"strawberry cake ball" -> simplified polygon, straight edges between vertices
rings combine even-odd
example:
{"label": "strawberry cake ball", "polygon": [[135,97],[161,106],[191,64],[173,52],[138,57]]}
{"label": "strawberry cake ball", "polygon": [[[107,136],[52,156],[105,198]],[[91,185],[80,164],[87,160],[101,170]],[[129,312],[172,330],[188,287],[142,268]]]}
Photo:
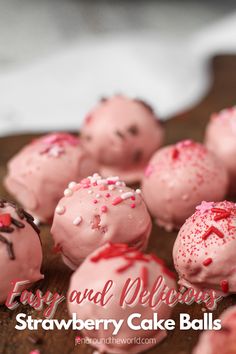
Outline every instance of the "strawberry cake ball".
{"label": "strawberry cake ball", "polygon": [[86,257],[97,248],[108,242],[122,242],[138,249],[145,249],[148,241],[152,226],[151,219],[148,212],[139,190],[133,190],[125,185],[118,177],[109,177],[104,179],[96,173],[77,184],[75,183],[70,184],[64,193],[64,197],[61,199],[56,207],[51,232],[54,239],[56,250],[61,251],[64,262],[72,269],[76,269],[83,260]]}
{"label": "strawberry cake ball", "polygon": [[174,245],[173,252],[174,265],[179,275],[179,284],[188,287],[193,287],[197,289],[203,290],[213,289],[220,295],[225,296],[231,293],[236,293],[236,259],[235,255],[236,239],[236,204],[228,201],[218,202],[204,202],[196,207],[196,211],[185,223],[180,230]]}
{"label": "strawberry cake ball", "polygon": [[225,354],[236,354],[236,306],[232,306],[223,312],[224,313],[220,316],[221,322],[221,329],[216,331],[204,331],[201,336],[198,344],[192,354],[218,354],[216,353]]}
{"label": "strawberry cake ball", "polygon": [[190,140],[186,140],[173,145],[165,147],[156,152],[151,159],[146,169],[142,185],[144,198],[151,213],[156,219],[157,223],[168,231],[180,228],[185,221],[194,211],[196,206],[203,200],[207,201],[212,200],[219,201],[224,199],[228,186],[228,177],[226,169],[218,159],[201,144]]}
{"label": "strawberry cake ball", "polygon": [[40,272],[42,261],[42,249],[37,226],[34,224],[34,220],[32,216],[14,204],[3,199],[0,199],[0,270],[0,304],[5,302],[8,294],[12,287],[12,282],[17,279],[24,280],[28,280],[31,284],[43,278],[43,276]]}
{"label": "strawberry cake ball", "polygon": [[[146,296],[152,292],[158,277],[163,276],[163,287],[175,289],[176,285],[174,276],[155,255],[145,254],[139,251],[129,247],[125,244],[115,244],[113,245],[106,245],[100,248],[87,258],[81,266],[76,270],[72,276],[67,297],[68,303],[68,309],[71,314],[77,314],[77,317],[82,320],[93,319],[100,320],[124,320],[119,330],[114,335],[114,326],[110,325],[106,328],[98,327],[91,330],[86,329],[82,329],[82,334],[87,338],[94,340],[92,344],[100,353],[133,354],[139,353],[147,350],[154,346],[164,339],[167,334],[166,330],[154,329],[147,328],[147,320],[152,321],[155,313],[159,319],[169,319],[172,309],[162,301],[157,306],[145,303],[143,296],[143,302],[134,300],[136,291],[136,299],[140,295],[145,292]],[[109,291],[106,296],[106,304],[96,303],[89,301],[78,304],[76,293],[80,292],[83,294],[86,289],[93,289],[94,294],[101,291],[109,281]],[[140,327],[140,322],[145,319],[146,329]],[[134,342],[134,336],[144,340],[140,342]],[[110,337],[115,337],[116,341],[108,341]],[[131,318],[132,314],[137,314],[136,318]],[[129,327],[131,322],[136,328]],[[130,284],[135,284],[132,289]],[[127,295],[128,288],[131,289]],[[126,296],[122,295],[126,292]]]}
{"label": "strawberry cake ball", "polygon": [[222,162],[226,167],[228,171],[230,179],[230,192],[236,195],[236,106],[231,108],[225,109],[217,114],[213,114],[207,127],[206,132],[205,141],[206,145]]}
{"label": "strawberry cake ball", "polygon": [[19,153],[10,160],[8,164],[8,173],[5,179],[5,185],[8,191],[22,204],[25,209],[31,213],[41,221],[48,222],[52,217],[57,203],[63,194],[63,191],[66,187],[69,181],[74,180],[78,181],[94,171],[96,168],[94,163],[81,148],[78,138],[66,133],[54,133],[39,138],[33,141],[22,149]]}
{"label": "strawberry cake ball", "polygon": [[99,103],[87,116],[81,131],[81,136],[84,147],[88,152],[100,165],[100,171],[103,176],[118,175],[127,182],[131,183],[139,181],[142,177],[144,168],[152,154],[162,145],[163,139],[163,129],[159,121],[156,117],[151,107],[141,100],[128,98],[123,96],[115,96],[109,99],[102,99]]}

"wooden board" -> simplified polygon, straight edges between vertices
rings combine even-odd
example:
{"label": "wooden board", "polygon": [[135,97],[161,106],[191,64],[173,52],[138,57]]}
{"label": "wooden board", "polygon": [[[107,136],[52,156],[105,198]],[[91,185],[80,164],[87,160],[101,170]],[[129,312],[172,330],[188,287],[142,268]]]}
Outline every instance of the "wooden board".
{"label": "wooden board", "polygon": [[[186,112],[165,123],[167,131],[167,139],[166,143],[172,143],[184,138],[193,138],[201,141],[203,139],[204,129],[210,113],[235,104],[236,94],[236,56],[223,56],[214,58],[212,68],[213,66],[214,78],[212,88],[206,98],[193,109]],[[28,307],[23,306],[14,311],[11,311],[0,305],[0,353],[9,354],[28,354],[33,348],[38,348],[42,354],[69,354],[73,353],[82,354],[86,354],[93,353],[94,350],[90,347],[84,345],[74,346],[75,332],[71,331],[42,331],[34,332],[34,336],[29,330],[21,331],[14,330],[16,313],[25,312],[35,318],[41,318],[41,314],[34,311]],[[52,253],[52,241],[49,232],[49,226],[42,226],[41,236],[42,240],[44,253],[43,272],[45,275],[45,280],[38,283],[36,287],[41,289],[44,292],[48,289],[53,292],[66,293],[71,272],[61,261],[59,256]],[[198,338],[199,332],[193,331],[180,331],[178,329],[170,333],[167,339],[147,353],[166,354],[190,354]],[[172,255],[172,247],[177,233],[168,233],[158,227],[154,226],[149,247],[149,251],[154,251],[159,256],[164,259],[169,267],[173,270]],[[6,171],[6,161],[35,136],[33,134],[2,138],[0,140],[0,175],[1,181]],[[202,318],[203,314],[202,307],[197,305],[187,306],[180,305],[174,308],[173,315],[176,322],[180,312],[188,312],[192,318]],[[230,296],[221,303],[215,313],[216,317],[227,307],[236,302],[236,296]],[[56,313],[56,318],[60,319],[68,317],[66,306],[64,302]],[[0,195],[7,197],[7,193],[0,184]],[[36,344],[31,342],[33,337],[40,342]],[[183,86],[183,90],[189,89]]]}

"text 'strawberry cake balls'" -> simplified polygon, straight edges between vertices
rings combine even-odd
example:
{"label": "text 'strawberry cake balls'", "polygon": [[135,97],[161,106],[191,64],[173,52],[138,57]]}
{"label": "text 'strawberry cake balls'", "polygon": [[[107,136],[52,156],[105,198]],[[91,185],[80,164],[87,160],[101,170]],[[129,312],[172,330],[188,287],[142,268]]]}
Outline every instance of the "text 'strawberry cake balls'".
{"label": "text 'strawberry cake balls'", "polygon": [[236,106],[231,108],[223,110],[217,114],[213,114],[207,127],[206,132],[205,141],[206,145],[222,162],[226,167],[228,171],[230,179],[230,192],[236,193]]}
{"label": "text 'strawberry cake balls'", "polygon": [[156,219],[157,223],[169,230],[176,228],[180,228],[185,221],[194,211],[196,206],[203,200],[207,201],[212,200],[219,201],[224,199],[228,186],[228,178],[226,170],[219,160],[201,144],[190,140],[186,140],[173,145],[165,147],[156,152],[150,161],[146,169],[142,186],[144,199],[151,213]]}
{"label": "text 'strawberry cake balls'", "polygon": [[235,255],[236,239],[236,206],[233,202],[224,201],[219,203],[209,202],[203,202],[196,207],[196,211],[185,223],[180,230],[173,249],[173,257],[175,266],[180,278],[179,283],[187,287],[191,286],[200,289],[214,289],[222,295],[226,295],[230,293],[236,293],[236,259]]}
{"label": "text 'strawberry cake balls'", "polygon": [[193,352],[193,354],[218,354],[216,353],[225,354],[236,354],[236,340],[235,342],[236,334],[236,306],[232,306],[223,312],[221,316],[220,315],[222,329],[215,331],[205,331],[201,334],[200,339],[196,347]]}
{"label": "text 'strawberry cake balls'", "polygon": [[96,170],[96,166],[92,160],[82,150],[78,138],[66,133],[57,133],[46,135],[33,141],[22,149],[19,153],[10,160],[8,164],[8,173],[5,180],[6,189],[22,204],[24,208],[42,221],[49,221],[52,217],[57,203],[62,195],[64,190],[69,182],[73,180],[78,181]]}
{"label": "text 'strawberry cake balls'", "polygon": [[118,177],[109,177],[104,179],[97,174],[82,180],[80,183],[71,185],[64,192],[65,196],[60,200],[56,208],[51,232],[54,239],[56,249],[60,250],[65,263],[73,269],[77,268],[84,258],[97,248],[108,242],[123,242],[138,249],[144,249],[146,248],[152,225],[150,217],[139,190],[133,190],[125,185]]}
{"label": "text 'strawberry cake balls'", "polygon": [[163,130],[152,109],[144,102],[140,100],[130,99],[123,96],[115,96],[109,99],[103,99],[88,115],[81,130],[81,136],[84,147],[90,154],[101,166],[100,171],[103,176],[118,175],[127,182],[132,182],[139,181],[142,177],[144,168],[152,154],[155,151],[162,145],[163,139]]}
{"label": "text 'strawberry cake balls'", "polygon": [[[166,337],[166,330],[149,330],[139,329],[135,330],[129,327],[127,321],[130,315],[137,313],[142,317],[132,321],[136,326],[140,324],[141,319],[147,319],[151,320],[155,311],[159,319],[168,319],[171,314],[171,308],[162,301],[156,309],[136,301],[128,304],[127,301],[131,301],[134,293],[130,292],[125,301],[121,300],[126,281],[130,278],[132,282],[138,279],[140,288],[139,295],[143,290],[150,293],[157,278],[162,275],[167,287],[175,289],[176,285],[173,275],[155,255],[149,255],[133,249],[124,244],[115,244],[113,245],[105,245],[88,257],[72,276],[67,298],[69,311],[72,315],[74,312],[80,319],[85,320],[88,318],[97,319],[104,319],[125,320],[117,334],[115,335],[116,341],[110,342],[104,340],[113,337],[113,329],[110,325],[107,330],[99,329],[95,329],[91,331],[84,329],[81,333],[86,337],[92,339],[99,339],[93,344],[101,353],[134,354],[142,352],[157,344]],[[72,291],[76,290],[82,292],[86,289],[93,289],[95,293],[102,290],[108,281],[113,281],[111,287],[106,299],[112,294],[112,296],[103,308],[100,304],[95,304],[89,301],[78,304]],[[134,336],[143,340],[138,343],[134,341]]]}
{"label": "text 'strawberry cake balls'", "polygon": [[44,278],[40,271],[42,260],[42,249],[39,235],[39,231],[37,227],[34,223],[33,217],[22,209],[18,207],[14,204],[2,199],[0,201],[0,270],[0,304],[5,301],[12,286],[11,282],[17,279],[23,280],[27,280],[32,283]]}

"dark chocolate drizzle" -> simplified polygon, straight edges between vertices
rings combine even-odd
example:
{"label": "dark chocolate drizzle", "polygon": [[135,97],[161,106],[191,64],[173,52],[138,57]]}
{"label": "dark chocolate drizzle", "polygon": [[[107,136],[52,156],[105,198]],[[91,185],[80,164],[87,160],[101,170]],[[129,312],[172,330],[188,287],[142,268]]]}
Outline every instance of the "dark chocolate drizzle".
{"label": "dark chocolate drizzle", "polygon": [[123,133],[121,131],[117,130],[116,129],[115,133],[119,138],[124,139],[125,139],[125,137]]}
{"label": "dark chocolate drizzle", "polygon": [[[34,222],[34,218],[22,208],[18,206],[14,203],[10,201],[9,202],[5,199],[0,199],[0,208],[3,208],[9,205],[10,206],[15,209],[17,216],[22,220],[26,220],[27,223],[35,230],[39,237],[40,242],[41,244],[41,240],[39,235],[40,231],[36,224]],[[12,225],[20,229],[25,227],[24,223],[23,223],[19,220],[16,219],[11,216],[11,226],[0,226],[0,232],[9,233],[13,233],[15,229]],[[15,259],[15,255],[13,245],[13,243],[11,242],[1,234],[0,235],[0,241],[5,244],[6,244],[8,253],[10,259],[13,260]]]}
{"label": "dark chocolate drizzle", "polygon": [[145,101],[143,99],[135,98],[134,101],[136,101],[138,103],[142,104],[146,109],[150,111],[150,113],[154,114],[154,110],[150,104],[149,104]]}
{"label": "dark chocolate drizzle", "polygon": [[104,96],[100,98],[100,102],[104,103],[109,100],[108,99],[108,98]]}
{"label": "dark chocolate drizzle", "polygon": [[6,244],[7,248],[7,251],[10,259],[13,260],[15,259],[15,254],[13,249],[13,245],[12,242],[8,241],[4,236],[0,234],[0,241],[5,244]]}
{"label": "dark chocolate drizzle", "polygon": [[127,130],[129,133],[135,136],[137,136],[139,134],[139,130],[137,126],[138,125],[133,124],[135,125],[131,125]]}

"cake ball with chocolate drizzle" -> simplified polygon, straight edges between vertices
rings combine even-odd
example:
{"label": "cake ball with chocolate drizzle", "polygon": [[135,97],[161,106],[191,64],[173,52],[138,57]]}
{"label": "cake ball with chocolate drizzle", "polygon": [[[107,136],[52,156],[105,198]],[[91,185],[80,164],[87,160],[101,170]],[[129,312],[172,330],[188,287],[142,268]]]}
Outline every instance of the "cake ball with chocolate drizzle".
{"label": "cake ball with chocolate drizzle", "polygon": [[[147,328],[147,320],[152,321],[155,312],[159,319],[169,319],[172,310],[166,303],[162,302],[155,304],[145,303],[144,299],[148,302],[147,295],[151,293],[161,275],[163,278],[163,285],[171,289],[176,289],[175,276],[165,267],[164,262],[155,255],[143,253],[127,246],[127,244],[107,244],[97,250],[85,260],[81,266],[75,271],[71,278],[67,299],[68,307],[70,314],[76,313],[80,319],[85,320],[89,318],[100,320],[108,320],[113,319],[117,321],[122,319],[123,323],[115,337],[116,341],[103,340],[113,337],[114,326],[109,325],[106,329],[101,328],[92,330],[82,330],[82,333],[86,338],[95,339],[92,344],[98,349],[99,353],[134,354],[145,351],[153,347],[165,338],[167,334],[166,330],[154,329]],[[96,303],[88,301],[78,304],[75,291],[83,293],[88,289],[93,289],[93,295],[103,290],[108,281],[109,282],[107,295],[105,299],[106,303]],[[132,314],[139,314],[139,318],[133,319],[132,324],[136,326],[140,325],[141,320],[146,320],[146,330],[141,328],[132,329],[128,322]],[[144,340],[140,342],[135,342],[134,336]],[[138,298],[142,298],[142,303]]]}
{"label": "cake ball with chocolate drizzle", "polygon": [[144,249],[146,248],[152,225],[150,217],[142,197],[140,190],[134,190],[128,187],[117,177],[113,177],[103,178],[97,174],[84,179],[78,184],[74,183],[70,184],[64,193],[64,197],[61,199],[56,207],[51,232],[54,239],[56,250],[61,251],[64,262],[73,269],[76,269],[86,256],[87,256],[97,248],[108,242],[123,242],[138,249]]}
{"label": "cake ball with chocolate drizzle", "polygon": [[138,181],[142,178],[144,168],[152,154],[162,145],[163,139],[163,129],[159,121],[155,115],[151,107],[141,100],[128,98],[124,96],[115,96],[111,98],[101,100],[97,106],[88,114],[81,130],[81,136],[83,145],[86,150],[101,166],[100,172],[103,176],[118,175],[127,182],[132,183]]}
{"label": "cake ball with chocolate drizzle", "polygon": [[235,354],[236,352],[236,306],[232,306],[223,312],[220,317],[221,322],[221,326],[222,326],[220,330],[205,331],[201,334],[200,339],[196,347],[193,352],[193,354],[218,354],[216,353],[225,354]]}
{"label": "cake ball with chocolate drizzle", "polygon": [[219,201],[225,198],[228,186],[228,177],[227,172],[223,164],[210,152],[202,144],[189,140],[184,140],[176,144],[165,147],[156,152],[151,159],[146,169],[142,186],[144,199],[151,213],[156,219],[157,223],[169,231],[175,228],[180,228],[185,221],[194,211],[196,206],[203,200],[210,201],[212,200]]}
{"label": "cake ball with chocolate drizzle", "polygon": [[218,113],[212,114],[211,118],[206,130],[205,142],[207,147],[217,156],[226,167],[228,171],[230,179],[230,191],[232,194],[236,194],[236,130],[236,106],[231,108],[225,109]]}
{"label": "cake ball with chocolate drizzle", "polygon": [[78,138],[66,133],[53,133],[41,137],[33,141],[22,149],[19,153],[10,160],[8,164],[8,173],[5,180],[5,185],[7,189],[25,209],[31,213],[41,221],[46,222],[50,221],[53,215],[56,205],[69,181],[74,180],[78,181],[96,170],[96,165],[81,148]]}
{"label": "cake ball with chocolate drizzle", "polygon": [[39,234],[39,230],[35,224],[32,216],[14,204],[3,199],[0,199],[0,270],[0,303],[2,303],[6,300],[8,293],[12,287],[11,282],[16,279],[27,280],[33,283],[43,278],[43,276],[40,272],[42,261],[42,249]]}
{"label": "cake ball with chocolate drizzle", "polygon": [[236,293],[236,259],[235,255],[236,239],[236,204],[228,201],[218,202],[204,202],[197,206],[195,212],[185,223],[180,230],[174,245],[173,252],[174,263],[180,279],[179,282],[183,286],[201,289],[212,289],[221,295],[227,295],[231,293]]}

